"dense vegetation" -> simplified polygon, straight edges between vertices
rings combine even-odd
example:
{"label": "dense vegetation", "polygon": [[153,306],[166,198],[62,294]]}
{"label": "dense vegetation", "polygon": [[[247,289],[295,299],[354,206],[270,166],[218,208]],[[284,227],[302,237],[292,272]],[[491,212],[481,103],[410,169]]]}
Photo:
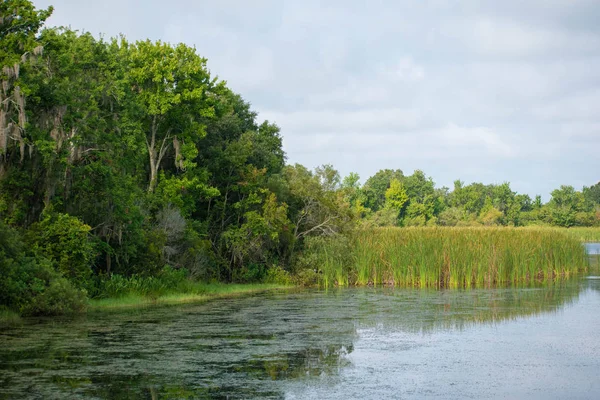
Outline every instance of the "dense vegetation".
{"label": "dense vegetation", "polygon": [[554,230],[534,228],[509,229],[505,228],[417,228],[382,228],[360,231],[345,242],[339,240],[319,239],[311,242],[312,254],[321,269],[320,279],[324,284],[349,285],[383,284],[406,287],[460,288],[479,287],[491,287],[500,284],[529,284],[567,276],[588,268],[587,254],[577,239],[565,237],[564,233]]}
{"label": "dense vegetation", "polygon": [[291,278],[314,281],[311,242],[321,237],[339,237],[340,242],[355,240],[348,233],[359,227],[398,226],[524,225],[591,226],[600,225],[600,183],[579,192],[567,185],[555,190],[549,203],[513,192],[508,183],[493,185],[455,183],[453,190],[438,187],[420,170],[407,177],[399,170],[382,170],[361,185],[359,176],[353,173],[343,179],[330,164],[311,170],[301,165],[286,165],[279,127],[270,121],[260,121],[248,102],[228,88],[226,82],[210,74],[206,61],[192,47],[145,40],[133,43],[122,37],[107,40],[61,28],[42,28],[53,9],[36,10],[29,0],[4,0],[0,4],[0,306],[28,314],[55,314],[84,309],[87,298],[128,293],[162,293],[166,287],[188,287],[187,280],[234,282],[288,282]]}

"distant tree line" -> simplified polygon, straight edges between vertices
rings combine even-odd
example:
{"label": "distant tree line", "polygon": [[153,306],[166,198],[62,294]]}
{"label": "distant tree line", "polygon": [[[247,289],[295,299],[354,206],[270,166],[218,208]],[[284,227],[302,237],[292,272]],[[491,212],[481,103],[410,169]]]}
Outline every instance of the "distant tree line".
{"label": "distant tree line", "polygon": [[382,170],[361,185],[357,173],[344,178],[329,164],[312,171],[300,165],[286,165],[279,127],[270,121],[259,121],[250,104],[207,70],[207,62],[190,46],[148,41],[129,42],[124,36],[108,40],[62,28],[42,28],[53,9],[37,10],[29,0],[6,0],[0,3],[0,274],[0,305],[28,313],[60,313],[83,306],[86,297],[100,295],[103,282],[114,277],[167,276],[175,270],[184,272],[189,279],[249,282],[295,274],[307,239],[347,232],[361,224],[373,226],[473,225],[514,225],[545,224],[561,226],[599,225],[600,183],[580,192],[566,185],[554,191],[548,204],[511,191],[509,184],[493,185],[455,183],[453,190],[436,188],[432,180],[419,170],[407,177],[399,170]]}
{"label": "distant tree line", "polygon": [[473,183],[466,185],[460,180],[455,181],[453,189],[443,188],[436,188],[432,179],[419,170],[406,177],[401,170],[381,170],[367,180],[363,186],[358,185],[359,177],[354,172],[344,179],[341,189],[347,193],[346,197],[355,211],[359,213],[363,223],[379,226],[474,226],[478,225],[493,226],[514,226],[543,225],[563,227],[584,226],[598,226],[600,222],[600,182],[590,187],[584,187],[582,191],[577,191],[571,186],[562,186],[552,192],[550,201],[544,204],[539,195],[532,199],[529,195],[517,193],[511,189],[509,183],[485,185],[481,183]]}

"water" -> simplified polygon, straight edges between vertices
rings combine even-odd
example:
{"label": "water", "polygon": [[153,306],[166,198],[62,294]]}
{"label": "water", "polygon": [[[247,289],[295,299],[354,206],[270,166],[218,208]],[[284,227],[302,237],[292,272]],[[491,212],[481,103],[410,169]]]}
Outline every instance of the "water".
{"label": "water", "polygon": [[587,253],[593,255],[600,255],[600,243],[585,243]]}
{"label": "water", "polygon": [[0,399],[76,399],[267,398],[308,399],[457,398],[600,399],[600,318],[600,279],[594,274],[547,287],[435,291],[374,288],[354,288],[342,290],[281,292],[214,301],[206,304],[153,308],[138,311],[96,313],[75,319],[29,319],[22,327],[0,330]]}

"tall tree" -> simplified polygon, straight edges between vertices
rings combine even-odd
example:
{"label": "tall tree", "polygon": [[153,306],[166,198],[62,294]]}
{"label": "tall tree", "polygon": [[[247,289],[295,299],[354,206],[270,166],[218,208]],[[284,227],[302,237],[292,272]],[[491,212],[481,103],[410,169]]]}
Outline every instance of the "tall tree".
{"label": "tall tree", "polygon": [[386,191],[390,186],[391,180],[396,179],[401,182],[404,178],[404,174],[400,169],[394,170],[386,169],[384,170],[380,170],[366,181],[363,187],[363,191],[365,192],[366,198],[365,206],[373,211],[377,211],[385,206],[386,198],[385,196]]}
{"label": "tall tree", "polygon": [[22,83],[20,79],[20,71],[24,64],[37,57],[42,53],[43,49],[37,39],[38,32],[47,18],[52,14],[52,6],[45,10],[36,10],[33,4],[27,0],[3,0],[0,4],[0,53],[0,177],[2,177],[11,154],[10,144],[13,143],[17,145],[20,161],[24,159],[26,142],[23,136],[27,121],[25,107],[27,89],[22,87]]}
{"label": "tall tree", "polygon": [[210,78],[205,59],[198,56],[194,48],[181,44],[174,47],[167,43],[146,41],[140,41],[134,44],[129,44],[123,39],[121,43],[124,54],[131,102],[129,107],[130,119],[138,122],[137,130],[144,136],[149,162],[148,192],[153,192],[156,186],[161,163],[171,147],[175,150],[174,158],[178,168],[185,168],[184,160],[196,158],[197,150],[194,146],[187,146],[188,155],[181,151],[186,143],[193,144],[205,135],[205,119],[213,117],[214,113],[209,94],[209,90],[214,83]]}

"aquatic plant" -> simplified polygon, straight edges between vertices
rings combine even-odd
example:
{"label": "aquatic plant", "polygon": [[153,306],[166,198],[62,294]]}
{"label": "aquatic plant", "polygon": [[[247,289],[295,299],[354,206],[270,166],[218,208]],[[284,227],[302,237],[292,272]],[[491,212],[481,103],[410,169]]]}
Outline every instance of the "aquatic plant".
{"label": "aquatic plant", "polygon": [[557,229],[522,228],[444,227],[423,227],[419,228],[374,228],[357,231],[345,242],[333,237],[308,250],[316,253],[322,286],[379,284],[409,287],[463,288],[474,287],[487,287],[502,284],[520,284],[550,280],[571,275],[587,268],[589,263],[582,245],[578,240]]}
{"label": "aquatic plant", "polygon": [[569,228],[548,228],[551,229],[555,229],[565,233],[578,240],[582,242],[600,242],[600,227],[571,227]]}

